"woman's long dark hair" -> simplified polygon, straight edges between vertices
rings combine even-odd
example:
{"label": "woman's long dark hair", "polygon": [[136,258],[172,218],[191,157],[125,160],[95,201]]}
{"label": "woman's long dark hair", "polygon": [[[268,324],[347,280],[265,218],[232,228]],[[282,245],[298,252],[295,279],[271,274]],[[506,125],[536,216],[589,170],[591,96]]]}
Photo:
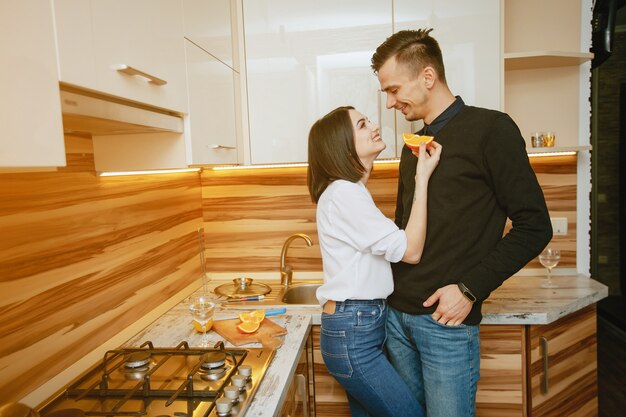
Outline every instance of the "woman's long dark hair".
{"label": "woman's long dark hair", "polygon": [[335,109],[314,123],[309,132],[308,145],[308,156],[307,185],[313,202],[317,203],[322,193],[332,181],[340,179],[356,182],[362,178],[366,171],[357,154],[354,142],[354,131],[349,113],[354,108],[350,106],[343,106]]}

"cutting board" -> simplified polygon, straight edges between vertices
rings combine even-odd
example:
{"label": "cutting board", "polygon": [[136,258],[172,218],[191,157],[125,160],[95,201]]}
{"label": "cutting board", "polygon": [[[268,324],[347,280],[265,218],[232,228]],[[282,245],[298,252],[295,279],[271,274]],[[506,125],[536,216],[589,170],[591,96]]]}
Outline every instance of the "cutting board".
{"label": "cutting board", "polygon": [[240,332],[237,327],[241,322],[237,317],[236,319],[218,320],[214,321],[212,329],[214,330],[234,346],[239,346],[252,343],[262,343],[265,347],[276,348],[282,344],[282,341],[273,337],[287,334],[287,330],[283,327],[266,318],[261,323],[260,327],[255,333],[249,334],[245,334]]}

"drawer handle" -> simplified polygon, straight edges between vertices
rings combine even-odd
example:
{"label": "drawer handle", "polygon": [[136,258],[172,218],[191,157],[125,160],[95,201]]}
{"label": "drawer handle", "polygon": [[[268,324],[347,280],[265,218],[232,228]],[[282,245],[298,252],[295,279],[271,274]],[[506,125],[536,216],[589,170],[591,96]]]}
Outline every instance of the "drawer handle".
{"label": "drawer handle", "polygon": [[549,389],[548,376],[548,365],[549,365],[548,361],[549,357],[548,350],[548,339],[543,335],[540,339],[540,353],[542,358],[543,370],[543,374],[541,378],[540,386],[540,390],[543,395],[547,394]]}
{"label": "drawer handle", "polygon": [[236,149],[236,147],[223,145],[219,144],[208,145],[212,149],[216,149],[231,150]]}
{"label": "drawer handle", "polygon": [[151,83],[159,86],[166,85],[167,81],[164,80],[135,68],[124,64],[118,64],[113,67],[116,71],[132,76],[139,76],[147,79]]}

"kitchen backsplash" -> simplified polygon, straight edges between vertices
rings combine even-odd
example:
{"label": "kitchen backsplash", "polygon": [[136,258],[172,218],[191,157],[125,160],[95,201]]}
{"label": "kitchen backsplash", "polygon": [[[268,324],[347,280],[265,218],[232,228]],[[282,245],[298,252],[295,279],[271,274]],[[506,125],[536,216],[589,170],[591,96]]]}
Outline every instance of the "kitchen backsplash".
{"label": "kitchen backsplash", "polygon": [[[202,175],[204,230],[205,228],[207,267],[209,271],[232,271],[239,274],[250,270],[261,271],[278,271],[280,253],[285,238],[293,233],[303,232],[311,236],[315,245],[310,248],[297,239],[290,247],[287,258],[296,270],[321,270],[321,259],[315,225],[315,205],[311,202],[306,183],[306,167],[246,170],[204,170]],[[532,158],[531,162],[544,191],[551,217],[564,217],[568,219],[568,234],[564,236],[555,236],[552,242],[562,250],[561,267],[576,268],[576,155],[545,158]],[[378,164],[375,168],[368,187],[376,203],[389,218],[394,217],[397,188],[397,164]],[[544,268],[535,259],[527,266],[531,268]]]}
{"label": "kitchen backsplash", "polygon": [[0,174],[0,384],[1,402],[18,400],[198,279],[199,271],[197,229],[202,226],[200,178],[197,173],[153,176],[97,177],[94,171],[90,138],[67,136],[68,167],[56,172],[42,173]]}

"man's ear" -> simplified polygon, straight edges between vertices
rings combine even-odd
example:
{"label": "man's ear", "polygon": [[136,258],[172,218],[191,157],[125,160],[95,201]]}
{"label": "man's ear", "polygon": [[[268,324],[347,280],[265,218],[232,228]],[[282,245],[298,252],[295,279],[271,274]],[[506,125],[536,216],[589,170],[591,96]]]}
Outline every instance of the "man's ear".
{"label": "man's ear", "polygon": [[437,78],[437,73],[432,67],[428,66],[424,68],[422,72],[424,80],[425,86],[429,89],[433,87],[435,82]]}

